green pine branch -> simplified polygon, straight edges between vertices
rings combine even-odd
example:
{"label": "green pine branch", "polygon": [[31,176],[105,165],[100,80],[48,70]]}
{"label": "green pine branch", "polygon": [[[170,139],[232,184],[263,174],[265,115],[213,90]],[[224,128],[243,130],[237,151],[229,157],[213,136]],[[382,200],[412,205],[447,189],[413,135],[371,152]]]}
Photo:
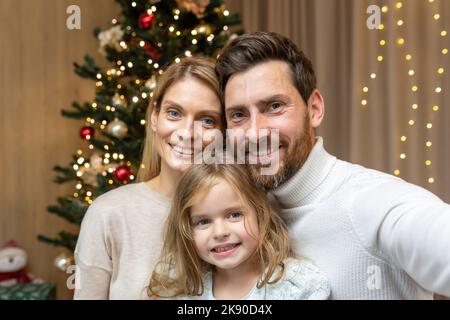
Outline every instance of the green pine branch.
{"label": "green pine branch", "polygon": [[47,208],[49,212],[54,214],[65,219],[71,223],[78,225],[80,225],[85,214],[87,210],[88,206],[83,204],[79,201],[72,198],[68,198],[58,197],[57,201],[58,201],[59,205],[49,206]]}
{"label": "green pine branch", "polygon": [[42,235],[38,235],[37,239],[42,242],[44,242],[51,245],[59,247],[63,247],[68,249],[72,252],[76,251],[75,250],[76,245],[78,237],[78,235],[70,233],[63,231],[62,231],[58,234],[58,238],[50,238],[46,236]]}

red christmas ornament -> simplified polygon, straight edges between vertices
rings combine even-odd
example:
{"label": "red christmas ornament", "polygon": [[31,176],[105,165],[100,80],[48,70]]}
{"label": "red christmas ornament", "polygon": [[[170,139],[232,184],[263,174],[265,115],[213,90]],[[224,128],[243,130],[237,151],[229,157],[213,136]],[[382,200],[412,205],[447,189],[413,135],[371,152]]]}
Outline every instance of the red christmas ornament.
{"label": "red christmas ornament", "polygon": [[153,59],[155,60],[159,60],[160,56],[161,58],[161,53],[150,44],[146,42],[145,46],[144,44],[144,49],[145,53]]}
{"label": "red christmas ornament", "polygon": [[145,12],[141,14],[139,18],[139,27],[142,29],[149,29],[153,23],[156,18],[156,15],[154,14],[150,14],[146,12]]}
{"label": "red christmas ornament", "polygon": [[80,130],[80,137],[84,140],[86,141],[93,137],[95,132],[93,128],[88,126],[84,127]]}
{"label": "red christmas ornament", "polygon": [[130,181],[131,171],[129,167],[125,165],[121,165],[123,166],[119,166],[115,169],[114,174],[113,174],[116,179],[123,183],[127,183]]}

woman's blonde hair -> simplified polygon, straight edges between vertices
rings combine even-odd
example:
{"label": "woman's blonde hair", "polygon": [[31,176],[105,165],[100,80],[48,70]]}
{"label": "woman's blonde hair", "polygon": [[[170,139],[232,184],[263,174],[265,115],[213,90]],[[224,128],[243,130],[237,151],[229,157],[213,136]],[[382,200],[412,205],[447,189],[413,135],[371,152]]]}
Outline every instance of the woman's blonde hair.
{"label": "woman's blonde hair", "polygon": [[277,282],[283,276],[284,270],[283,260],[292,255],[287,232],[284,222],[278,214],[274,212],[264,191],[256,186],[245,166],[233,164],[222,165],[216,164],[210,165],[195,165],[188,169],[181,179],[175,193],[170,213],[166,222],[164,234],[164,244],[160,258],[152,274],[148,289],[148,295],[153,298],[171,298],[181,295],[202,295],[204,290],[203,277],[205,272],[212,270],[212,266],[202,260],[197,253],[193,237],[193,231],[191,223],[191,209],[216,183],[223,181],[227,183],[239,197],[244,210],[244,224],[247,219],[246,215],[251,208],[255,212],[259,229],[258,245],[253,257],[262,273],[257,285],[259,288],[267,284]]}
{"label": "woman's blonde hair", "polygon": [[177,81],[190,77],[200,81],[206,85],[220,98],[219,84],[218,79],[215,73],[215,62],[211,58],[200,56],[183,58],[179,63],[174,63],[168,67],[159,79],[148,108],[146,118],[146,138],[144,143],[142,161],[137,177],[137,181],[141,182],[150,180],[159,175],[160,171],[161,160],[154,142],[156,136],[151,127],[151,117],[153,110],[159,113],[162,101],[167,90]]}

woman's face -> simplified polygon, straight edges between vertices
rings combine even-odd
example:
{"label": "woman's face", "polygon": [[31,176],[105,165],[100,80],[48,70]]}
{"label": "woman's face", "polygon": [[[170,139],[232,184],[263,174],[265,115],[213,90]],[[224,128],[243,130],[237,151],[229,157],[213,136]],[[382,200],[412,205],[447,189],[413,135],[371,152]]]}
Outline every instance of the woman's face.
{"label": "woman's face", "polygon": [[[205,138],[205,132],[208,137],[207,132],[214,129],[223,129],[221,104],[219,98],[212,89],[202,82],[192,77],[188,76],[173,83],[166,91],[162,100],[159,112],[154,110],[151,116],[152,129],[155,133],[155,143],[158,153],[161,158],[161,168],[183,172],[194,162],[194,154],[198,153],[206,147],[210,141]],[[194,123],[196,123],[197,132],[194,132]]]}

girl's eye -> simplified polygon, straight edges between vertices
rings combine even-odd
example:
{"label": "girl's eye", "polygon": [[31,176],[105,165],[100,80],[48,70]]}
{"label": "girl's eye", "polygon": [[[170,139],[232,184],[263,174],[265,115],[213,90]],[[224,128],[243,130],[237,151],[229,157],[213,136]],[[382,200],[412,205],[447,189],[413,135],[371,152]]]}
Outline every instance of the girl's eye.
{"label": "girl's eye", "polygon": [[232,219],[238,219],[242,217],[244,215],[241,212],[237,211],[238,212],[233,212],[229,214],[229,217]]}
{"label": "girl's eye", "polygon": [[194,224],[196,226],[203,226],[209,223],[210,222],[206,219],[199,219],[201,220],[197,220]]}

